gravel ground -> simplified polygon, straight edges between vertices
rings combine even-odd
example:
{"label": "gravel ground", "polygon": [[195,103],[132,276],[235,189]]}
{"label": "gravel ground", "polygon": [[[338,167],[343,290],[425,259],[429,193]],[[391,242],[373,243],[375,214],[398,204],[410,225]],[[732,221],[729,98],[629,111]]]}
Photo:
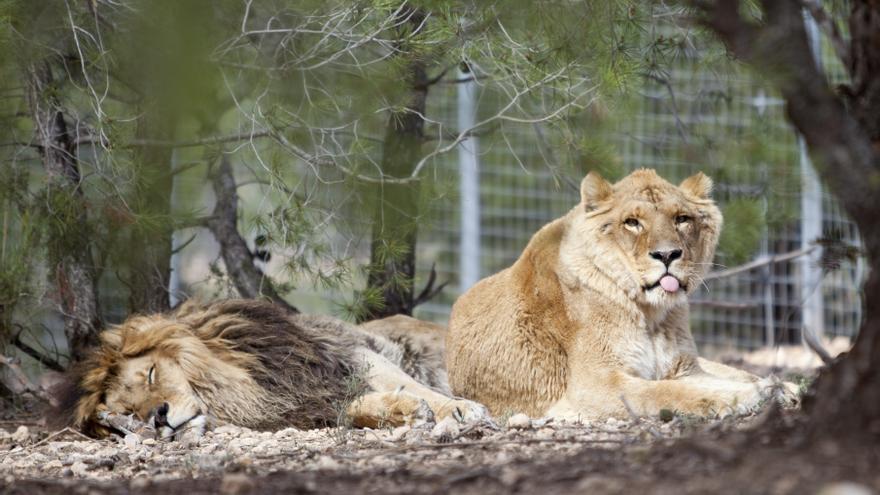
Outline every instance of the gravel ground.
{"label": "gravel ground", "polygon": [[349,473],[380,470],[427,470],[465,464],[504,465],[519,460],[557,457],[588,447],[613,450],[623,445],[648,445],[660,438],[677,438],[693,425],[685,418],[674,418],[666,422],[655,420],[587,422],[576,424],[535,421],[518,414],[508,419],[503,427],[486,424],[459,424],[450,418],[435,425],[419,428],[401,427],[393,429],[324,429],[303,431],[290,428],[275,432],[260,432],[233,426],[221,426],[197,439],[191,438],[170,442],[134,436],[97,440],[88,439],[73,431],[48,432],[22,425],[14,431],[0,430],[0,478],[8,483],[20,478],[65,478],[99,480],[131,480],[133,487],[141,479],[157,480],[214,477],[230,472],[244,472],[260,475],[281,471],[325,471],[340,470]]}

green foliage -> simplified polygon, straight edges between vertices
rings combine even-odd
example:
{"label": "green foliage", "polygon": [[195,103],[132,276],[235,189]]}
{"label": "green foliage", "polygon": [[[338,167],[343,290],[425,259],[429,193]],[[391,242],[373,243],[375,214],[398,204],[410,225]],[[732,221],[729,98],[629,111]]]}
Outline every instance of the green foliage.
{"label": "green foliage", "polygon": [[757,250],[765,228],[765,219],[760,203],[754,199],[746,198],[736,198],[724,204],[722,210],[724,217],[724,226],[719,243],[725,255],[724,261],[731,266],[739,264],[749,260]]}
{"label": "green foliage", "polygon": [[[211,214],[208,173],[223,152],[234,165],[239,186],[239,230],[247,240],[263,239],[259,248],[272,254],[264,266],[280,293],[307,287],[342,291],[342,311],[356,319],[384,305],[381,288],[360,289],[370,270],[397,263],[411,253],[408,243],[393,235],[378,246],[375,265],[365,263],[376,206],[396,193],[386,180],[389,121],[407,116],[416,85],[427,87],[424,139],[400,152],[395,179],[410,180],[413,203],[390,223],[408,222],[424,230],[445,220],[428,215],[431,205],[456,200],[455,144],[465,131],[479,135],[483,159],[508,162],[519,192],[559,191],[540,207],[561,214],[576,201],[577,182],[590,169],[614,180],[631,168],[625,149],[638,140],[663,174],[679,181],[688,172],[704,170],[730,189],[716,192],[727,219],[720,250],[726,263],[733,264],[753,256],[762,232],[788,223],[793,215],[790,197],[794,161],[773,113],[746,122],[738,132],[722,132],[719,125],[742,98],[727,80],[742,76],[721,48],[653,2],[542,1],[466,2],[444,0],[394,1],[290,0],[239,2],[125,0],[119,3],[0,0],[0,141],[11,144],[0,148],[0,204],[4,217],[0,303],[8,308],[37,293],[33,274],[56,253],[85,248],[94,256],[98,278],[109,282],[99,306],[121,310],[138,269],[133,251],[170,244],[169,232],[201,233],[179,253],[192,265],[204,265],[204,280],[188,281],[193,291],[229,295],[234,287],[214,254],[206,257],[210,236],[198,229]],[[83,180],[76,189],[47,178],[36,149],[24,68],[31,63],[50,67],[54,78],[44,92],[60,101],[67,123],[81,143],[76,156]],[[676,77],[689,72],[696,78],[714,72],[718,83],[691,100],[678,100],[678,122],[668,119],[633,131],[636,112],[644,111],[645,93],[677,92]],[[437,103],[454,99],[460,77],[475,77],[478,88],[477,128],[459,130],[449,109]],[[521,207],[515,194],[483,196],[485,229],[509,228],[508,211]],[[520,246],[544,222],[538,215],[506,242]],[[415,282],[394,271],[384,287],[412,287]],[[448,254],[416,251],[416,255],[449,264]],[[511,261],[493,258],[484,262],[487,273],[507,265]],[[428,14],[424,23],[409,22],[410,7]],[[764,189],[741,194],[735,187],[757,183]],[[414,81],[413,66],[423,67],[426,81]],[[655,134],[678,137],[662,142],[646,141]],[[523,141],[532,145],[527,155],[515,152]],[[486,191],[499,190],[499,184],[485,183]],[[549,182],[537,169],[551,171]]]}

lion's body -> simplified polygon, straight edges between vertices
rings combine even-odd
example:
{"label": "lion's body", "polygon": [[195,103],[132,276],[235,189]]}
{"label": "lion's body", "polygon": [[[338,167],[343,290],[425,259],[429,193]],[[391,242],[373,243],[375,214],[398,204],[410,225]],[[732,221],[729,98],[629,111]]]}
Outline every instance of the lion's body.
{"label": "lion's body", "polygon": [[263,301],[230,300],[208,305],[187,304],[170,314],[133,317],[119,326],[101,333],[101,345],[76,373],[76,387],[68,399],[73,424],[99,436],[107,432],[96,419],[99,412],[132,413],[144,420],[154,416],[158,407],[165,403],[164,415],[173,430],[198,416],[257,429],[310,428],[336,425],[346,419],[367,426],[386,421],[391,424],[425,418],[426,406],[439,415],[449,414],[448,402],[466,408],[474,404],[449,398],[446,376],[432,349],[407,347],[382,334],[383,322],[372,322],[373,331],[367,331],[333,318],[295,314]]}
{"label": "lion's body", "polygon": [[[676,188],[652,172],[642,170],[612,186],[596,176],[588,176],[582,187],[582,203],[568,213],[537,231],[514,265],[479,282],[457,300],[452,311],[446,349],[449,378],[454,393],[484,403],[494,415],[520,411],[534,416],[599,417],[631,414],[653,414],[664,408],[703,415],[752,407],[766,394],[758,389],[758,378],[699,358],[688,324],[687,287],[695,288],[711,262],[721,225],[721,213],[708,196],[709,180],[699,174]],[[659,286],[661,278],[676,278],[669,291]],[[671,261],[658,261],[660,254],[678,251]]]}

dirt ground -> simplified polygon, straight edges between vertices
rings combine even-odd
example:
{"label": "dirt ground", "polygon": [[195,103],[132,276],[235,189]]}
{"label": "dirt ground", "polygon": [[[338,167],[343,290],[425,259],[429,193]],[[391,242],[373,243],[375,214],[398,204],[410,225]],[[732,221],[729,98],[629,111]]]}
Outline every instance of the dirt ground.
{"label": "dirt ground", "polygon": [[789,412],[772,421],[786,433],[762,436],[754,431],[766,425],[768,413],[711,422],[675,417],[667,422],[655,419],[574,424],[543,424],[513,420],[514,426],[458,425],[448,422],[435,427],[376,430],[334,429],[303,431],[256,432],[235,427],[221,427],[194,442],[91,440],[69,431],[48,433],[35,426],[21,426],[12,432],[0,432],[0,492],[14,494],[51,493],[230,493],[476,493],[672,493],[827,493],[843,494],[876,493],[880,485],[880,446],[869,444],[856,448],[832,441],[808,448],[799,444],[796,414]]}
{"label": "dirt ground", "polygon": [[294,430],[260,432],[224,425],[197,439],[188,437],[176,443],[132,436],[96,441],[71,430],[47,431],[35,420],[0,418],[0,494],[52,493],[71,494],[131,493],[184,494],[303,493],[540,493],[544,495],[568,493],[721,493],[857,495],[880,492],[880,442],[870,435],[853,443],[836,440],[807,443],[795,411],[766,410],[749,416],[712,421],[677,416],[575,423],[559,423],[531,420],[521,416],[498,419],[498,424],[459,424],[451,420],[416,428]]}

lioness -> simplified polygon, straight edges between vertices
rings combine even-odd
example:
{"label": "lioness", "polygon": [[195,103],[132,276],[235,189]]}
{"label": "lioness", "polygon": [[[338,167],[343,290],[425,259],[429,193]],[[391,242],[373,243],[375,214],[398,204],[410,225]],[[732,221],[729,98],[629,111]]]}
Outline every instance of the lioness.
{"label": "lioness", "polygon": [[385,324],[377,320],[362,329],[333,318],[293,314],[271,303],[251,300],[229,300],[203,306],[188,302],[173,313],[134,317],[100,334],[100,345],[74,372],[71,388],[62,401],[69,423],[99,438],[114,431],[104,420],[108,413],[133,415],[141,421],[152,423],[165,438],[184,431],[202,433],[208,420],[259,429],[276,429],[290,426],[308,428],[337,425],[346,416],[355,426],[402,425],[457,414],[467,420],[488,417],[485,407],[467,400],[454,399],[450,395],[440,349],[433,348],[431,340],[415,334],[411,340],[400,332],[400,316]]}
{"label": "lioness", "polygon": [[591,171],[581,183],[581,202],[566,215],[546,225],[535,234],[517,261],[510,267],[477,283],[454,303],[447,338],[447,366],[453,393],[484,403],[494,415],[512,412],[571,419],[629,415],[653,415],[664,409],[705,416],[750,410],[771,393],[774,382],[699,357],[689,328],[687,295],[698,287],[713,257],[722,224],[722,214],[710,197],[711,180],[700,172],[675,187],[650,170],[638,170],[613,185]]}

